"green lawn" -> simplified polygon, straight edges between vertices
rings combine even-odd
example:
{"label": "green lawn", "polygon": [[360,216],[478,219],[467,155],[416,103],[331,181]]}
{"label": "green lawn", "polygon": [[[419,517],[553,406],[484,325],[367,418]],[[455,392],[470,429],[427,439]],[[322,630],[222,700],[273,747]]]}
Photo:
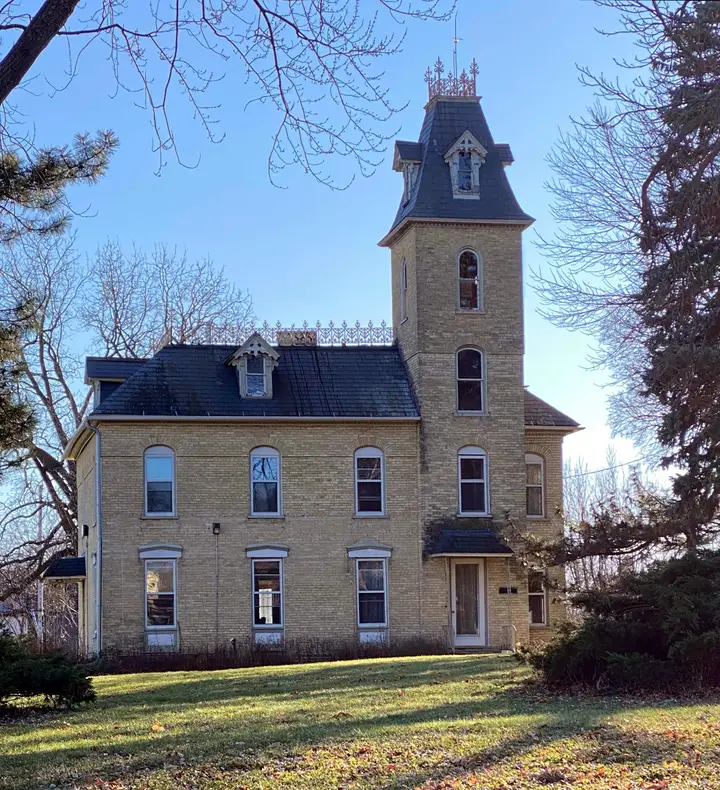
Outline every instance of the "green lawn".
{"label": "green lawn", "polygon": [[198,673],[173,673],[97,677],[98,702],[83,710],[21,724],[0,724],[0,788],[86,787],[112,789],[290,788],[297,790],[388,788],[523,790],[527,788],[663,789],[720,788],[720,698],[688,702],[670,699],[644,700],[552,696],[523,683],[528,674],[510,658],[491,656],[460,656],[376,660]]}

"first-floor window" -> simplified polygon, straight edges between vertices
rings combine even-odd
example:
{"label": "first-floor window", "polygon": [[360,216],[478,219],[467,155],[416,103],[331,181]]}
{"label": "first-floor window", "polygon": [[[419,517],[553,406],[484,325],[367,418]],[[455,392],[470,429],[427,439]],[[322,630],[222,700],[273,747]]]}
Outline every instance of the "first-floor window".
{"label": "first-floor window", "polygon": [[253,559],[252,564],[253,586],[253,622],[255,626],[282,626],[282,559]]}
{"label": "first-floor window", "polygon": [[146,625],[150,628],[156,627],[165,628],[176,626],[176,565],[174,559],[145,560],[146,620]]}
{"label": "first-floor window", "polygon": [[458,452],[459,500],[459,511],[461,515],[487,515],[488,511],[487,472],[487,457],[484,450],[478,447],[465,447]]}
{"label": "first-floor window", "polygon": [[547,621],[546,616],[546,603],[545,574],[541,571],[529,571],[528,578],[529,612],[530,623],[534,625],[545,625]]}
{"label": "first-floor window", "polygon": [[359,626],[383,626],[387,624],[386,588],[386,559],[373,559],[369,560],[357,559],[358,620]]}
{"label": "first-floor window", "polygon": [[253,515],[280,515],[281,510],[280,467],[280,453],[273,448],[267,447],[253,449],[250,460],[251,476],[251,511]]}

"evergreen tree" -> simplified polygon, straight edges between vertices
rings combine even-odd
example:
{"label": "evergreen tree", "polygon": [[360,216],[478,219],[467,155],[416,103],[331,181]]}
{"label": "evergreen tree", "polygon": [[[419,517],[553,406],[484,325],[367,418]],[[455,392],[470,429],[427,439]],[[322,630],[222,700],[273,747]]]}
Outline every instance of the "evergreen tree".
{"label": "evergreen tree", "polygon": [[717,532],[720,507],[720,274],[720,3],[700,1],[673,18],[667,33],[669,46],[660,50],[652,66],[659,78],[668,81],[668,100],[663,112],[663,137],[657,158],[644,186],[645,195],[656,193],[656,198],[642,201],[642,247],[647,259],[637,310],[646,330],[647,365],[643,377],[647,395],[656,399],[664,409],[657,435],[666,452],[664,463],[680,469],[673,482],[674,496],[666,516],[686,538],[686,546],[692,550],[712,539]]}
{"label": "evergreen tree", "polygon": [[29,323],[29,311],[25,308],[19,308],[8,315],[0,316],[0,460],[5,453],[27,446],[31,442],[34,419],[30,406],[18,397],[18,383],[22,375],[21,352],[21,338]]}

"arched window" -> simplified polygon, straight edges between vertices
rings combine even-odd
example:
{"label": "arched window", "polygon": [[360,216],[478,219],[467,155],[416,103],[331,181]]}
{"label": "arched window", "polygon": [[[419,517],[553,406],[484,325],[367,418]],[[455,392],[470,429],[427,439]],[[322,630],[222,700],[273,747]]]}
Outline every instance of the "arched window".
{"label": "arched window", "polygon": [[484,363],[482,351],[471,348],[458,350],[456,357],[457,363],[457,410],[461,412],[481,412],[485,411],[484,396]]}
{"label": "arched window", "polygon": [[400,320],[401,322],[407,319],[407,291],[408,287],[407,276],[407,263],[404,259],[401,264],[400,293]]}
{"label": "arched window", "polygon": [[482,276],[480,259],[478,254],[472,250],[462,250],[458,257],[458,302],[460,310],[480,310],[482,306]]}
{"label": "arched window", "polygon": [[174,516],[176,496],[175,487],[175,453],[170,447],[157,445],[147,448],[144,454],[145,516]]}
{"label": "arched window", "polygon": [[533,518],[540,518],[544,516],[544,461],[541,456],[533,454],[526,454],[525,458],[526,470],[526,506],[527,516]]}
{"label": "arched window", "polygon": [[483,516],[489,514],[488,501],[488,474],[487,455],[481,447],[467,446],[459,449],[458,456],[459,514],[469,516]]}
{"label": "arched window", "polygon": [[280,454],[276,449],[269,447],[259,447],[251,450],[250,461],[251,485],[251,515],[260,516],[280,516],[282,511],[281,478],[281,461]]}
{"label": "arched window", "polygon": [[384,458],[382,450],[374,447],[364,447],[356,450],[354,458],[355,464],[355,507],[356,515],[363,516],[374,516],[383,515],[385,510],[384,473]]}

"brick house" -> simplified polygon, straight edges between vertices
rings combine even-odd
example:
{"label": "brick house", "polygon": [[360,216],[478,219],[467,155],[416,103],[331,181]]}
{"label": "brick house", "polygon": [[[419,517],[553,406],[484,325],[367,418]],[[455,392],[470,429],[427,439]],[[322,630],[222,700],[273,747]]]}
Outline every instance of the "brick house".
{"label": "brick house", "polygon": [[517,204],[504,170],[513,160],[509,145],[494,144],[471,78],[444,80],[430,80],[430,98],[418,142],[396,142],[393,166],[405,181],[400,208],[381,245],[391,252],[393,322],[391,344],[326,344],[322,331],[251,333],[228,345],[166,345],[149,359],[87,358],[86,376],[95,393],[94,409],[69,442],[65,455],[77,465],[80,534],[77,557],[60,559],[48,570],[47,579],[77,581],[81,590],[81,633],[86,651],[146,646],[167,649],[223,645],[232,639],[270,644],[307,637],[398,643],[419,638],[440,639],[451,648],[506,647],[541,637],[565,615],[555,588],[563,583],[562,572],[524,567],[505,528],[508,516],[517,530],[552,536],[562,531],[562,437],[578,429],[577,423],[527,391],[523,384],[522,231],[534,221]]}

